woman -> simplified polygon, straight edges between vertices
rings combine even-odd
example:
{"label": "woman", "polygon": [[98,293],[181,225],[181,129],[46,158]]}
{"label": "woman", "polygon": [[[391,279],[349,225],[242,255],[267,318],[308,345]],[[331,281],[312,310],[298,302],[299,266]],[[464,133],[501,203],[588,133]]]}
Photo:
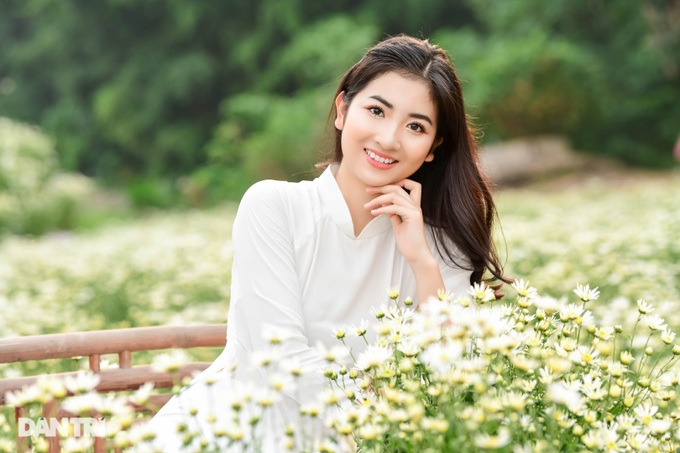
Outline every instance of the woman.
{"label": "woman", "polygon": [[[334,346],[333,329],[371,319],[371,308],[385,301],[387,288],[395,287],[421,305],[442,290],[461,295],[485,276],[505,281],[493,245],[491,233],[495,210],[488,183],[480,171],[475,143],[465,115],[461,86],[445,51],[425,41],[400,35],[377,44],[345,74],[339,86],[331,112],[335,127],[335,150],[319,179],[297,183],[264,180],[251,187],[242,199],[233,227],[234,258],[226,349],[212,367],[160,411],[150,424],[167,444],[164,451],[180,450],[181,440],[175,426],[202,422],[187,421],[193,409],[226,418],[232,412],[225,402],[243,382],[266,388],[269,384],[264,373],[247,365],[254,352],[269,348],[261,333],[271,326],[287,331],[286,340],[279,346],[278,359],[292,361],[303,367],[321,368],[325,362],[315,345],[320,342],[327,347]],[[298,419],[299,405],[309,403],[325,385],[322,375],[291,392],[284,391],[283,400],[273,406],[267,419],[262,420],[264,451],[281,451],[278,434],[284,425]],[[347,340],[354,353],[362,349],[362,339]]]}

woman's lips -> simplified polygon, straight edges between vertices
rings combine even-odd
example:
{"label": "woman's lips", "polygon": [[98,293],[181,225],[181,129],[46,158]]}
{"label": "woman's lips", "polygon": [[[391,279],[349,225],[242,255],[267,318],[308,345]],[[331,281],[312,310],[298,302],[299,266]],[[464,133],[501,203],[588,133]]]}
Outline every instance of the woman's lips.
{"label": "woman's lips", "polygon": [[383,169],[388,169],[395,165],[398,161],[377,153],[369,149],[364,149],[364,153],[368,162],[376,168]]}

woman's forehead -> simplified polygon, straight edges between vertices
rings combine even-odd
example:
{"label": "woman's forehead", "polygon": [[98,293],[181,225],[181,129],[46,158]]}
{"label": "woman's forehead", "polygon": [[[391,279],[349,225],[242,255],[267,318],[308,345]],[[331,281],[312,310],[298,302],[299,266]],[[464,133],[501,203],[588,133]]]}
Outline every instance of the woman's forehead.
{"label": "woman's forehead", "polygon": [[367,84],[357,95],[362,98],[374,98],[379,97],[388,102],[394,109],[404,108],[422,110],[426,113],[434,114],[436,111],[436,107],[432,98],[432,93],[429,84],[422,79],[411,76],[406,76],[397,72],[387,72],[377,77]]}

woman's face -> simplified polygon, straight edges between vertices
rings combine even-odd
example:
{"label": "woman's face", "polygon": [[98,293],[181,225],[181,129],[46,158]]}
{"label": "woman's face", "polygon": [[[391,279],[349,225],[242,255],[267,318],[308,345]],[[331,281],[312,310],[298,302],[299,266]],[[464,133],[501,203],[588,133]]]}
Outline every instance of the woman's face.
{"label": "woman's face", "polygon": [[334,124],[341,131],[341,142],[343,157],[337,176],[338,183],[360,183],[366,186],[380,186],[397,182],[409,177],[425,162],[434,159],[433,150],[442,140],[435,141],[437,134],[436,126],[437,122],[435,106],[431,99],[429,86],[422,80],[407,78],[395,72],[388,72],[370,82],[364,89],[357,93],[348,106],[343,100],[343,92],[336,98],[337,117]]}

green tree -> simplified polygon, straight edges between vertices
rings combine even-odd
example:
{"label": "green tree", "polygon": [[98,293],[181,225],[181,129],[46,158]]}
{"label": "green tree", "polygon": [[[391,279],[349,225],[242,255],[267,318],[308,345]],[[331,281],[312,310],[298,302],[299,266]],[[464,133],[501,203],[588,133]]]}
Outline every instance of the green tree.
{"label": "green tree", "polygon": [[[680,99],[677,88],[680,84],[680,13],[675,1],[659,0],[594,2],[585,0],[546,2],[538,0],[517,0],[510,2],[487,2],[483,0],[467,0],[483,26],[477,30],[488,36],[492,51],[476,58],[482,61],[492,58],[502,58],[494,49],[506,47],[508,64],[505,84],[513,87],[495,101],[485,97],[489,107],[483,111],[486,117],[500,122],[491,126],[503,129],[503,122],[497,115],[517,101],[518,91],[525,84],[534,98],[548,97],[538,102],[552,104],[561,84],[564,88],[561,97],[567,127],[566,131],[578,147],[614,156],[635,164],[662,165],[671,162],[671,150],[680,130]],[[533,64],[526,65],[524,45],[535,37],[543,44],[534,49]],[[550,128],[551,115],[542,127]]]}
{"label": "green tree", "polygon": [[[680,67],[680,13],[674,0],[555,1],[548,4],[541,0],[486,1],[406,0],[339,0],[331,3],[314,0],[200,0],[98,0],[4,0],[0,21],[0,115],[39,125],[55,142],[61,166],[123,183],[141,177],[172,180],[210,163],[210,169],[194,177],[200,184],[220,178],[219,165],[237,188],[262,174],[289,175],[308,168],[322,144],[318,131],[327,110],[327,94],[348,65],[376,40],[401,32],[430,38],[450,51],[465,82],[467,100],[485,130],[487,139],[551,132],[568,134],[579,148],[605,153],[634,163],[667,164],[680,122],[680,104],[677,90]],[[309,122],[304,127],[273,118],[273,113]],[[267,171],[256,169],[256,159],[266,163]],[[287,143],[295,135],[296,147]]]}
{"label": "green tree", "polygon": [[[261,87],[226,99],[222,107],[222,119],[208,148],[213,164],[197,173],[199,184],[222,187],[218,192],[240,194],[254,181],[266,178],[276,178],[289,180],[308,178],[315,163],[323,159],[328,150],[329,143],[325,141],[326,122],[337,84],[341,76],[377,38],[377,29],[371,25],[358,23],[346,15],[336,15],[308,27],[296,35],[284,49],[272,59],[270,71],[260,79]],[[302,87],[291,93],[292,87]]]}

